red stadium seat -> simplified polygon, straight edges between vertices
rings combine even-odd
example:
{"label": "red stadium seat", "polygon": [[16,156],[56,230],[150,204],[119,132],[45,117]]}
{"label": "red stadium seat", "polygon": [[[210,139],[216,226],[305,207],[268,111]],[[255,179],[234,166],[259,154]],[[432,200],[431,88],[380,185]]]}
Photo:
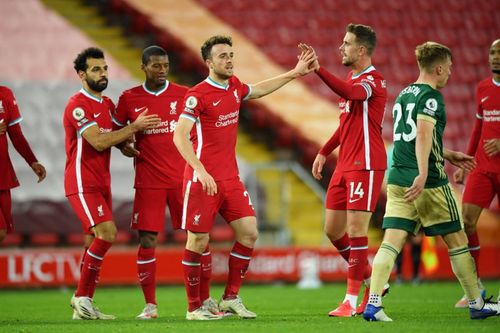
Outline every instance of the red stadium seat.
{"label": "red stadium seat", "polygon": [[17,233],[14,232],[14,233],[7,234],[7,235],[1,245],[3,247],[16,247],[21,245],[23,240],[23,238],[21,234]]}
{"label": "red stadium seat", "polygon": [[35,233],[37,234],[32,234],[30,237],[30,245],[37,246],[54,246],[58,244],[59,242],[59,235],[54,233]]}

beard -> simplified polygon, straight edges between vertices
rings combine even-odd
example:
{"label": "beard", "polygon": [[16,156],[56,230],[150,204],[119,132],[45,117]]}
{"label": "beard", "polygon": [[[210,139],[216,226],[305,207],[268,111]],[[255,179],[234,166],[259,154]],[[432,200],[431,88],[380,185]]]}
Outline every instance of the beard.
{"label": "beard", "polygon": [[87,78],[86,81],[90,89],[97,92],[101,92],[105,90],[107,88],[108,80],[107,78],[100,79],[99,81],[95,81],[89,78]]}
{"label": "beard", "polygon": [[500,74],[500,69],[492,69],[492,72],[495,74]]}

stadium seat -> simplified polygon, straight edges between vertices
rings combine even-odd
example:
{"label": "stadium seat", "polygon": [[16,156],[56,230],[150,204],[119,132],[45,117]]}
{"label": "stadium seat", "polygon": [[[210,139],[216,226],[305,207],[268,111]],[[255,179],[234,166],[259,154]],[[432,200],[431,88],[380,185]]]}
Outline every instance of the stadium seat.
{"label": "stadium seat", "polygon": [[59,244],[59,235],[55,233],[35,233],[30,235],[30,245],[35,246],[54,246]]}
{"label": "stadium seat", "polygon": [[21,244],[22,246],[23,239],[22,235],[16,232],[12,232],[14,233],[7,234],[7,235],[1,244],[1,247],[19,247]]}

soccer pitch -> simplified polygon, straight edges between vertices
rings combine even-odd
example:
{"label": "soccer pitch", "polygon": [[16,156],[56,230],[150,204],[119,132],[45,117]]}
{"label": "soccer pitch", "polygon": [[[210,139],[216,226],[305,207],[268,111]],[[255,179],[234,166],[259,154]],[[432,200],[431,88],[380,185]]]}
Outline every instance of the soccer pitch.
{"label": "soccer pitch", "polygon": [[[243,286],[241,295],[247,306],[258,314],[258,318],[254,320],[242,320],[235,317],[228,317],[218,321],[202,322],[189,322],[184,319],[186,308],[185,291],[181,286],[161,287],[157,291],[160,318],[152,321],[139,321],[134,318],[142,310],[143,304],[142,294],[138,287],[114,288],[98,288],[95,297],[96,304],[103,312],[116,315],[118,319],[114,321],[89,321],[71,320],[72,310],[69,305],[72,290],[63,289],[37,290],[0,290],[0,332],[93,332],[187,332],[191,333],[252,332],[283,332],[287,333],[328,332],[362,333],[383,332],[454,332],[500,332],[500,317],[492,317],[485,320],[473,321],[469,319],[467,310],[454,309],[453,305],[462,293],[458,282],[433,283],[392,285],[390,293],[384,300],[384,305],[389,316],[395,321],[391,323],[367,323],[359,316],[351,318],[333,318],[326,316],[343,298],[345,288],[344,284],[329,284],[319,289],[311,290],[299,290],[293,285],[269,285]],[[497,297],[500,284],[498,280],[485,282],[489,293]],[[211,289],[214,298],[222,293],[222,286],[216,286]]]}

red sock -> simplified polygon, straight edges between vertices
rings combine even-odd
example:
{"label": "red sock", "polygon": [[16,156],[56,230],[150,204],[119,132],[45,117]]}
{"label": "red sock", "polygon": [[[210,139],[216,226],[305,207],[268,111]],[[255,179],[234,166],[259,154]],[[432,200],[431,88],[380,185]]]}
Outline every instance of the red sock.
{"label": "red sock", "polygon": [[336,240],[332,241],[332,243],[338,251],[341,256],[348,262],[349,260],[351,246],[350,248],[350,242],[349,237],[346,232],[342,237]]}
{"label": "red sock", "polygon": [[347,294],[358,296],[360,288],[364,275],[366,271],[367,261],[368,239],[367,237],[352,237],[350,240],[351,248],[349,260],[348,275]]}
{"label": "red sock", "polygon": [[244,277],[249,265],[253,251],[253,249],[236,242],[233,247],[230,254],[229,259],[229,268],[228,279],[224,293],[223,299],[230,299],[235,298],[238,294]]}
{"label": "red sock", "polygon": [[155,278],[156,274],[156,268],[155,247],[147,248],[139,247],[138,254],[137,266],[138,272],[138,277],[144,296],[146,303],[156,304],[156,296],[155,294],[156,282]]}
{"label": "red sock", "polygon": [[91,244],[85,256],[82,269],[80,278],[77,289],[75,293],[75,297],[93,297],[93,292],[95,289],[103,259],[106,253],[109,249],[113,243],[97,238],[95,238]]}
{"label": "red sock", "polygon": [[80,273],[81,273],[83,268],[83,264],[85,259],[88,248],[89,247],[84,247],[84,252],[81,258],[80,267]]}
{"label": "red sock", "polygon": [[184,256],[182,261],[184,273],[184,282],[187,296],[188,300],[188,311],[192,312],[200,307],[201,307],[200,292],[201,266],[200,262],[201,260],[201,254],[185,249],[184,252]]}
{"label": "red sock", "polygon": [[201,269],[200,292],[200,299],[202,303],[204,301],[210,297],[210,284],[212,269],[212,257],[208,245],[201,257]]}
{"label": "red sock", "polygon": [[476,230],[475,232],[471,234],[467,234],[468,240],[468,245],[469,251],[472,256],[474,259],[476,267],[477,275],[479,278],[479,266],[480,248],[480,244],[478,234]]}

